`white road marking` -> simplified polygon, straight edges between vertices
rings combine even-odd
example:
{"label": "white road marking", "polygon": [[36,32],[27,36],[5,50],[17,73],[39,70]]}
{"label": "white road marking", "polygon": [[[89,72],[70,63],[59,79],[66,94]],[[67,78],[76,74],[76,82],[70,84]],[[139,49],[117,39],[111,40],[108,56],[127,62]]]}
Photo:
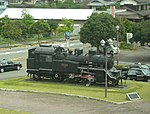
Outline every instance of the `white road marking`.
{"label": "white road marking", "polygon": [[28,51],[26,50],[18,50],[20,51],[16,51],[6,52],[0,53],[0,55],[6,55],[18,53],[23,53]]}

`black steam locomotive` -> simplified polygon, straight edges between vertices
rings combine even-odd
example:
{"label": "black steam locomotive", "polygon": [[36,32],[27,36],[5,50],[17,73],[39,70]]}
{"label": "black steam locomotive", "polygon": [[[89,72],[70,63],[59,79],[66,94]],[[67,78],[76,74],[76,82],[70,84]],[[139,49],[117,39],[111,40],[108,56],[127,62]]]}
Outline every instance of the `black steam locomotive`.
{"label": "black steam locomotive", "polygon": [[[32,79],[39,80],[45,78],[50,78],[50,79],[62,81],[67,80],[72,80],[85,83],[87,86],[93,83],[105,82],[105,72],[106,74],[105,67],[105,56],[103,55],[98,55],[95,50],[89,50],[87,54],[83,54],[83,49],[76,49],[73,51],[66,50],[62,47],[58,46],[46,45],[40,45],[39,47],[33,48],[28,50],[27,67],[27,72]],[[108,57],[107,60],[107,76],[108,84],[113,85],[113,86],[118,84],[119,80],[119,71],[117,70],[113,70],[113,68],[114,62],[112,57]]]}

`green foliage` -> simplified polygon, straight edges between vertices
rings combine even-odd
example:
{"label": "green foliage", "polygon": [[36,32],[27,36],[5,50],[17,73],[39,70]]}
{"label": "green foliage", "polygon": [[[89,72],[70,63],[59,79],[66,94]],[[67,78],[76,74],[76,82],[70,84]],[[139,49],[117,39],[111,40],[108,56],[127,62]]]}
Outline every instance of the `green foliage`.
{"label": "green foliage", "polygon": [[50,8],[52,6],[49,4],[39,4],[35,6],[33,7],[35,8]]}
{"label": "green foliage", "polygon": [[129,33],[133,31],[133,27],[137,24],[136,23],[128,20],[126,20],[121,24],[123,25],[125,29],[125,33]]}
{"label": "green foliage", "polygon": [[0,108],[0,113],[3,114],[29,114],[31,113],[17,111],[13,110],[5,109]]}
{"label": "green foliage", "polygon": [[50,27],[48,23],[46,21],[42,20],[39,20],[33,24],[32,25],[30,29],[31,33],[34,34],[38,35],[38,44],[39,42],[39,38],[41,34],[48,33],[50,31]]}
{"label": "green foliage", "polygon": [[150,42],[150,20],[147,21],[144,21],[136,24],[133,29],[133,40],[137,42],[140,41],[143,46],[146,41],[147,43]]}
{"label": "green foliage", "polygon": [[134,28],[134,27],[137,23],[127,20],[126,20],[122,22],[122,26],[124,27],[124,32],[125,34],[120,34],[125,37],[124,38],[123,40],[126,41],[126,37],[126,33],[132,33]]}
{"label": "green foliage", "polygon": [[120,48],[123,49],[132,49],[132,45],[130,44],[128,44],[124,41],[123,40],[120,44]]}
{"label": "green foliage", "polygon": [[10,18],[9,20],[8,16],[6,16],[0,19],[0,36],[2,33],[2,26],[9,23],[10,22]]}
{"label": "green foliage", "polygon": [[23,23],[27,26],[29,27],[34,23],[34,19],[32,15],[30,15],[28,11],[25,9],[23,9],[22,13],[22,17],[21,15],[22,19],[21,18],[22,23]]}
{"label": "green foliage", "polygon": [[75,1],[72,0],[66,0],[63,2],[57,2],[56,6],[57,4],[57,8],[70,9],[78,9],[80,7],[79,4],[73,2]]}
{"label": "green foliage", "polygon": [[116,2],[115,4],[115,8],[118,9],[120,9],[120,2]]}
{"label": "green foliage", "polygon": [[19,39],[22,34],[22,31],[19,25],[15,23],[19,22],[17,21],[13,21],[11,22],[10,22],[2,26],[2,35],[4,38],[8,38],[14,40],[15,40]]}
{"label": "green foliage", "polygon": [[51,33],[55,32],[54,33],[56,34],[57,29],[59,25],[57,21],[52,19],[50,20],[47,21],[47,22],[49,25],[51,29],[50,30]]}
{"label": "green foliage", "polygon": [[69,19],[63,18],[62,21],[63,26],[59,26],[57,29],[59,33],[60,32],[64,33],[68,31],[71,33],[72,31],[73,33],[74,27],[74,21],[71,19]]}
{"label": "green foliage", "polygon": [[33,24],[30,29],[33,34],[42,34],[48,32],[50,30],[50,26],[49,25],[46,21],[42,20],[38,20],[37,22],[33,23]]}
{"label": "green foliage", "polygon": [[105,11],[110,7],[108,6],[98,6],[100,7],[96,8],[96,10],[101,11]]}
{"label": "green foliage", "polygon": [[67,0],[63,1],[57,0],[48,0],[48,2],[44,4],[39,4],[33,7],[38,8],[52,8],[67,9],[85,9],[86,8],[87,9],[88,8],[87,5],[88,4],[90,0],[83,0],[80,4],[76,2],[73,1],[75,0]]}
{"label": "green foliage", "polygon": [[6,15],[5,17],[1,18],[1,21],[3,25],[9,23],[10,21],[9,17]]}
{"label": "green foliage", "polygon": [[97,47],[97,49],[99,49],[100,43],[100,42],[102,39],[106,41],[106,40],[110,38],[113,39],[115,36],[116,38],[117,33],[116,29],[116,25],[119,25],[120,27],[119,32],[118,30],[119,34],[122,29],[122,27],[117,19],[112,17],[111,15],[104,13],[99,13],[101,14],[95,13],[93,13],[87,20],[84,24],[82,28],[81,27],[80,36],[80,41],[83,43],[89,43],[93,46]]}
{"label": "green foliage", "polygon": [[28,11],[25,9],[22,11],[22,18],[21,23],[23,24],[19,24],[22,26],[20,26],[22,30],[22,37],[24,38],[28,38],[28,37],[30,34],[30,28],[33,23],[34,23],[34,19],[33,19],[32,15],[30,15]]}
{"label": "green foliage", "polygon": [[129,66],[126,64],[117,64],[119,65],[115,65],[113,66],[119,70],[121,70],[123,68]]}

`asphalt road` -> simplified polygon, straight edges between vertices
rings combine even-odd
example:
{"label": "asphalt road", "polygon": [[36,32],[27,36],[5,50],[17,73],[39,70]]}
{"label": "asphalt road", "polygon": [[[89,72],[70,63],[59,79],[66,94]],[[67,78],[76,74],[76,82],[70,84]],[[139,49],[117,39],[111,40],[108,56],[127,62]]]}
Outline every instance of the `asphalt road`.
{"label": "asphalt road", "polygon": [[120,105],[109,103],[102,101],[98,101],[90,99],[74,97],[72,97],[61,95],[48,94],[36,93],[16,92],[12,92],[0,91],[0,108],[5,108],[14,110],[18,110],[24,112],[28,112],[32,114],[113,114],[149,114],[150,110],[150,102],[139,101]]}
{"label": "asphalt road", "polygon": [[119,61],[124,62],[132,62],[134,63],[137,62],[135,63],[139,62],[147,64],[150,64],[150,47],[146,47],[146,48],[144,47],[140,47],[136,50],[121,50],[120,54],[119,55]]}

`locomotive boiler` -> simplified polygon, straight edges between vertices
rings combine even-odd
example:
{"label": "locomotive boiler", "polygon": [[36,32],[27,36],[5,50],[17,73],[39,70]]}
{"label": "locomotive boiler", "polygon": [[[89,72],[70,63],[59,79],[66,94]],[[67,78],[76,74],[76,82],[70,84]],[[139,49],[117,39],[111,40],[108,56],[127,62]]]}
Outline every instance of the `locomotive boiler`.
{"label": "locomotive boiler", "polygon": [[118,84],[119,80],[119,71],[117,70],[113,71],[112,69],[114,64],[114,61],[112,57],[108,57],[107,60],[107,70],[108,68],[107,72],[105,70],[105,57],[104,55],[96,54],[96,50],[89,50],[87,54],[83,54],[83,49],[76,49],[73,51],[66,50],[62,47],[58,46],[46,45],[40,45],[39,47],[33,48],[28,50],[27,67],[27,72],[30,76],[32,78],[36,80],[39,80],[43,78],[47,78],[60,81],[68,80],[72,80],[85,83],[87,85],[91,85],[89,84],[94,83],[105,82],[105,74],[106,72],[107,74],[108,80],[108,84],[113,86]]}

